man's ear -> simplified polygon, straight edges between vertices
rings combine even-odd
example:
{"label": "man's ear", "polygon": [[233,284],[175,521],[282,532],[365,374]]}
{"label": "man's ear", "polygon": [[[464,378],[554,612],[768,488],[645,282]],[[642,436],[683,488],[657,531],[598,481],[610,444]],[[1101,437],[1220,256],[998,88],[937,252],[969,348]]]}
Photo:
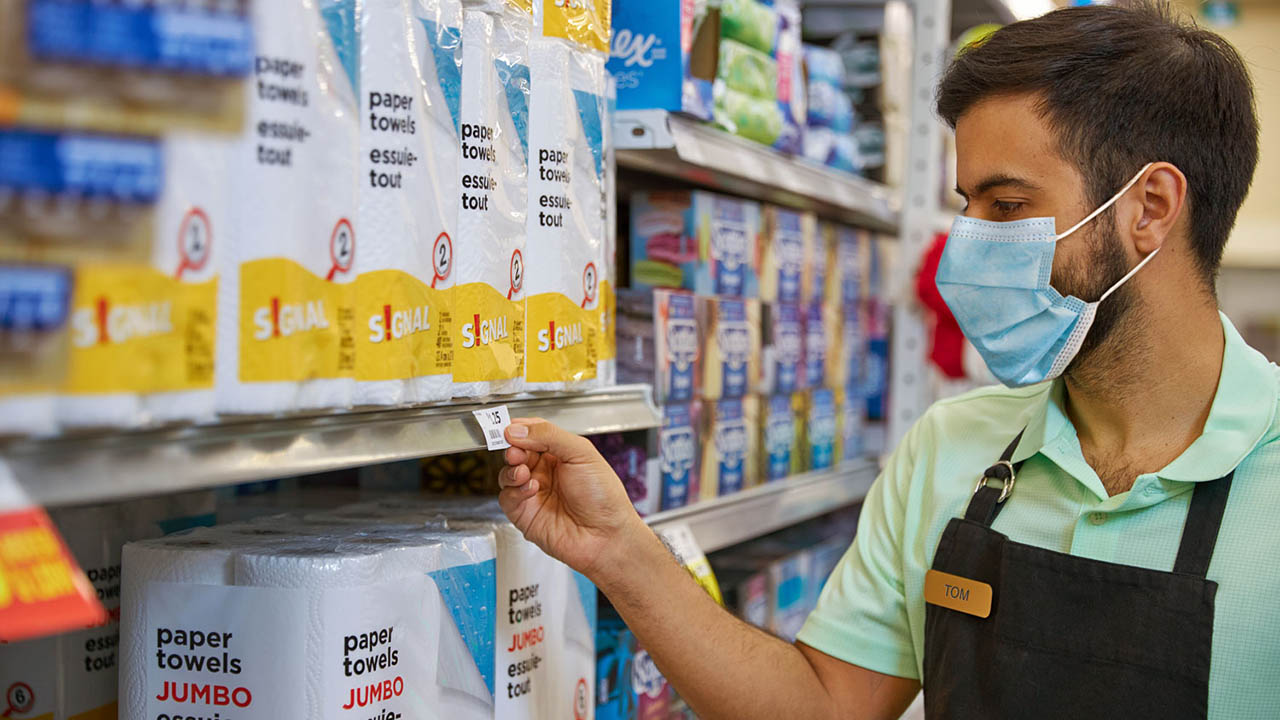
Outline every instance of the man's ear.
{"label": "man's ear", "polygon": [[1167,242],[1181,217],[1186,200],[1187,182],[1182,172],[1169,162],[1155,162],[1147,169],[1129,193],[1128,203],[1129,207],[1123,216],[1128,223],[1134,251],[1142,258],[1160,248]]}

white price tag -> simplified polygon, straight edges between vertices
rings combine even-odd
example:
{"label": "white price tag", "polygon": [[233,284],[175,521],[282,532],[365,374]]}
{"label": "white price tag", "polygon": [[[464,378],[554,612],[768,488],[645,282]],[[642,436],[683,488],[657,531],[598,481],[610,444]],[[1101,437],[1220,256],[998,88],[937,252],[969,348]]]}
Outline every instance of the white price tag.
{"label": "white price tag", "polygon": [[508,408],[504,405],[472,411],[482,431],[488,450],[498,450],[510,447],[504,436],[505,428],[511,424]]}

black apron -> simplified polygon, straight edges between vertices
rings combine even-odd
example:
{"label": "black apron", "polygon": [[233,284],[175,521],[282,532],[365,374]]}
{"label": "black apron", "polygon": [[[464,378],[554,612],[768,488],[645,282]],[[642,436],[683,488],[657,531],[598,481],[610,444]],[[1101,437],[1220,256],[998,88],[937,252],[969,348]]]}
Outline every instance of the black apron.
{"label": "black apron", "polygon": [[[932,569],[992,585],[991,613],[986,619],[932,604],[927,604],[923,679],[927,719],[953,718],[1159,718],[1163,720],[1207,718],[1216,583],[1205,579],[1230,489],[1232,475],[1196,485],[1172,573],[1077,557],[1011,541],[990,527],[1012,489],[1019,466],[1010,462],[1021,433],[981,479],[963,518],[951,519],[939,542]],[[1003,488],[990,486],[988,480],[1003,480]]]}

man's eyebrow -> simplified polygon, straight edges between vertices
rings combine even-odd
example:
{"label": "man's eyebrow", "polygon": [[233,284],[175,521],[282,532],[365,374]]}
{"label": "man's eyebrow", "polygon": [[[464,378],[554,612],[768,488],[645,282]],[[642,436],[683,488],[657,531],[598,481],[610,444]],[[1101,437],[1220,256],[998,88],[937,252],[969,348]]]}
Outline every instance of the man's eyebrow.
{"label": "man's eyebrow", "polygon": [[[973,195],[981,195],[995,188],[1007,187],[1030,191],[1038,191],[1041,187],[1023,178],[1002,174],[998,174],[987,177],[977,184],[973,191]],[[957,184],[955,189],[958,194],[966,198],[971,196]]]}

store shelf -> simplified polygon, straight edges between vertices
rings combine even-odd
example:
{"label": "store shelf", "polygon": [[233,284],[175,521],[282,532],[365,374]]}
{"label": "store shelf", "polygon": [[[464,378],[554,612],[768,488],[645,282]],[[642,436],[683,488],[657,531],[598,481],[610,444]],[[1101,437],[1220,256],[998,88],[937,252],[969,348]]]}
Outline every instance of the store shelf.
{"label": "store shelf", "polygon": [[622,168],[673,178],[699,186],[817,212],[825,217],[885,232],[897,232],[900,213],[898,197],[888,187],[792,157],[686,117],[659,110],[619,111],[615,127],[617,142],[617,164]]}
{"label": "store shelf", "polygon": [[781,482],[772,483],[713,500],[652,515],[646,520],[656,530],[675,524],[687,524],[704,552],[710,552],[754,538],[860,501],[865,496],[877,474],[876,466],[869,461],[846,464],[832,470],[806,473]]}
{"label": "store shelf", "polygon": [[648,385],[629,385],[572,395],[528,396],[481,403],[232,422],[210,425],[16,442],[0,448],[0,456],[35,501],[47,505],[98,502],[156,493],[196,489],[479,449],[486,446],[471,410],[506,403],[512,416],[541,416],[581,435],[656,427],[661,422]]}

